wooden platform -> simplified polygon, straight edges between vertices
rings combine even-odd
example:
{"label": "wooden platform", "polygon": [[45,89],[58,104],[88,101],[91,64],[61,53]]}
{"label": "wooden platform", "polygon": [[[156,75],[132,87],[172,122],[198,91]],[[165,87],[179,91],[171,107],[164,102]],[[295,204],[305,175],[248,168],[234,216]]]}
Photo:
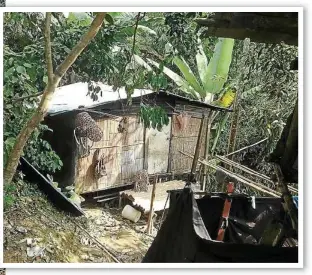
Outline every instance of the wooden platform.
{"label": "wooden platform", "polygon": [[[167,191],[170,190],[183,189],[185,185],[185,181],[175,180],[171,181],[156,184],[155,198],[154,203],[154,207],[153,207],[155,212],[163,210],[165,205],[166,200],[168,195]],[[144,214],[148,213],[150,209],[150,202],[152,190],[152,185],[150,185],[148,191],[149,192],[134,192],[133,190],[129,190],[122,192],[121,196],[128,199],[132,201],[133,205],[136,206],[144,212]],[[166,209],[169,207],[169,202],[167,202]]]}

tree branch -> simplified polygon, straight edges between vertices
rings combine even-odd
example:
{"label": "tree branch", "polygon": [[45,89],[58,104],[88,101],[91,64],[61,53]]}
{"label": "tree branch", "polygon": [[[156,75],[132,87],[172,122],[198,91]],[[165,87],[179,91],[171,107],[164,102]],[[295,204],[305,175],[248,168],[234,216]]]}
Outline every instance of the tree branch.
{"label": "tree branch", "polygon": [[140,11],[137,16],[137,20],[136,20],[134,32],[133,39],[132,51],[131,58],[133,57],[134,53],[135,44],[136,40],[136,36],[138,25],[140,18]]}
{"label": "tree branch", "polygon": [[34,97],[37,97],[43,94],[43,92],[39,92],[39,93],[34,94],[21,97],[19,97],[17,98],[12,100],[12,103],[22,101],[22,100]]}
{"label": "tree branch", "polygon": [[77,58],[85,48],[96,35],[101,27],[103,23],[106,13],[107,12],[101,12],[103,13],[98,13],[94,20],[93,21],[87,33],[83,35],[81,39],[72,50],[68,55],[64,61],[56,68],[55,75],[59,78],[61,78],[66,72],[70,66],[74,63]]}
{"label": "tree branch", "polygon": [[51,36],[50,38],[51,32],[50,28],[51,22],[51,12],[47,12],[46,14],[45,23],[44,35],[45,43],[45,57],[47,65],[48,78],[48,82],[51,83],[52,83],[53,79],[53,69],[52,60],[51,41]]}
{"label": "tree branch", "polygon": [[[86,34],[82,36],[81,40],[77,44],[72,50],[60,66],[58,66],[53,77],[52,82],[48,81],[48,85],[46,86],[41,99],[39,105],[37,109],[32,116],[27,122],[17,136],[16,141],[9,155],[8,160],[6,166],[4,170],[4,184],[10,184],[16,171],[20,157],[26,144],[32,133],[43,119],[46,114],[48,109],[54,93],[62,77],[84,49],[90,42],[95,36],[98,32],[103,23],[104,19],[106,13],[98,13],[96,17],[93,21],[89,29]],[[48,42],[51,40],[47,37],[44,42]],[[47,49],[50,47],[46,44],[45,49]],[[49,23],[49,19],[46,19],[46,23]],[[49,26],[45,26],[45,30],[47,30]],[[47,53],[48,56],[49,49]]]}

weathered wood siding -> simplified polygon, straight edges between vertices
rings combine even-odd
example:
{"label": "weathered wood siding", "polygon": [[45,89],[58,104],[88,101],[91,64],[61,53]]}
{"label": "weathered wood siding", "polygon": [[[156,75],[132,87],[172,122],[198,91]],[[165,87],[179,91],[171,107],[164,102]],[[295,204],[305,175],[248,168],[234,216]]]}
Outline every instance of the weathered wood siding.
{"label": "weathered wood siding", "polygon": [[[97,124],[103,130],[103,137],[101,141],[94,143],[89,156],[78,159],[76,170],[76,178],[75,182],[76,190],[81,193],[105,189],[124,184],[129,182],[134,174],[138,171],[143,169],[143,129],[142,124],[139,124],[136,116],[129,117],[124,132],[120,133],[118,131],[119,120],[114,120],[110,118],[103,118],[96,120]],[[107,175],[97,180],[95,179],[94,174],[95,165],[93,160],[96,149],[100,149],[100,155],[104,154],[105,158],[105,166]]]}
{"label": "weathered wood siding", "polygon": [[[182,151],[193,155],[195,152],[196,145],[198,137],[199,130],[200,124],[201,119],[193,117],[189,119],[187,126],[183,130],[179,128],[179,124],[177,120],[177,115],[173,115],[172,120],[172,128],[171,153],[169,157],[171,172],[176,173],[174,174],[189,172],[191,168],[192,164],[192,159],[183,155],[178,151]],[[205,138],[202,139],[201,154],[199,155],[204,156],[204,148]],[[206,130],[205,129],[203,137],[205,137]]]}

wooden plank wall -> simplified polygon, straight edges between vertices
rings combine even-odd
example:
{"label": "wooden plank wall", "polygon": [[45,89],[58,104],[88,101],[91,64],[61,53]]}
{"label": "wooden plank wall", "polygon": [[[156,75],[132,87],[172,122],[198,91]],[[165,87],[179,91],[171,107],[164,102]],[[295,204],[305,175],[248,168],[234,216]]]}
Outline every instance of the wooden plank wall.
{"label": "wooden plank wall", "polygon": [[[170,166],[171,172],[175,174],[189,172],[191,168],[192,163],[192,159],[189,158],[178,152],[181,151],[191,154],[194,154],[199,132],[200,122],[201,118],[193,118],[195,117],[190,118],[188,123],[184,130],[179,129],[179,124],[177,120],[177,115],[173,115],[172,120],[172,126],[171,155],[169,156]],[[204,150],[205,138],[203,138],[202,143],[200,156],[204,156]],[[205,137],[206,130],[205,128],[203,137]]]}
{"label": "wooden plank wall", "polygon": [[[105,189],[128,183],[136,172],[143,169],[143,128],[142,124],[139,124],[136,116],[128,117],[128,122],[126,125],[126,131],[119,133],[118,130],[119,120],[115,120],[110,118],[103,118],[96,120],[97,124],[103,130],[103,137],[101,141],[94,143],[89,156],[78,159],[76,170],[75,184],[77,192],[81,193]],[[93,159],[96,149],[100,149],[100,155],[104,154],[106,171],[107,175],[97,180],[94,178],[94,170],[95,168]]]}

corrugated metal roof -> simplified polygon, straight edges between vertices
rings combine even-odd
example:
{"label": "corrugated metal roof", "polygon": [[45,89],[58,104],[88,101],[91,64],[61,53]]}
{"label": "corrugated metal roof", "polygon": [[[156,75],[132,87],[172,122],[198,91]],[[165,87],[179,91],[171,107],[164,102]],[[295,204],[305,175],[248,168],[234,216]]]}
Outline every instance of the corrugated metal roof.
{"label": "corrugated metal roof", "polygon": [[[98,83],[98,85],[102,91],[102,96],[98,93],[98,100],[94,101],[88,93],[88,82],[80,82],[78,83],[72,84],[60,87],[56,89],[53,99],[48,110],[48,115],[53,115],[70,111],[77,109],[79,106],[83,106],[86,108],[90,108],[122,99],[124,100],[127,99],[127,94],[124,87],[119,88],[119,92],[113,91],[113,87],[106,85],[102,83]],[[216,106],[209,104],[196,100],[191,99],[178,95],[165,91],[160,91],[160,92],[196,105],[202,107],[208,108],[221,111],[232,111],[232,110]],[[132,98],[134,98],[154,93],[154,91],[146,89],[135,89]]]}
{"label": "corrugated metal roof", "polygon": [[[61,112],[70,111],[77,109],[78,107],[82,105],[87,108],[89,108],[100,104],[119,100],[120,99],[127,99],[127,94],[124,88],[120,88],[118,93],[113,91],[113,87],[103,84],[98,84],[102,91],[102,96],[98,95],[98,100],[94,101],[88,94],[88,83],[79,82],[79,83],[72,84],[64,86],[57,88],[53,97],[52,101],[48,110],[48,114],[53,114]],[[152,90],[139,89],[135,89],[132,97],[134,98],[153,93]]]}

